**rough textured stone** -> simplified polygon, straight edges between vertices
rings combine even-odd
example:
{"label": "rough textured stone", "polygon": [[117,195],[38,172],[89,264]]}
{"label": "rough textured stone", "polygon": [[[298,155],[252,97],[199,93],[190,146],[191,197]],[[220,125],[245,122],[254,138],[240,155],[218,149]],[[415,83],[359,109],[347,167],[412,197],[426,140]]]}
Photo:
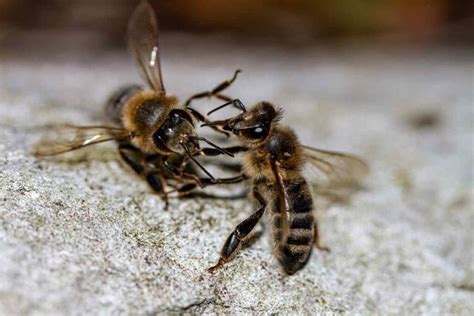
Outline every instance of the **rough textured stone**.
{"label": "rough textured stone", "polygon": [[217,274],[211,275],[204,270],[216,261],[220,247],[234,226],[253,210],[247,200],[173,200],[169,211],[163,211],[163,202],[139,179],[119,164],[113,144],[91,148],[55,162],[38,160],[30,155],[31,146],[39,137],[45,124],[69,122],[87,124],[99,122],[104,100],[115,87],[139,80],[135,70],[125,53],[69,53],[30,57],[26,54],[4,54],[0,60],[0,314],[94,314],[187,312],[192,313],[308,313],[470,315],[474,314],[473,223],[473,54],[468,51],[381,51],[351,50],[325,51],[311,48],[291,51],[270,47],[203,44],[186,38],[176,39],[164,38],[163,68],[167,89],[183,97],[210,87],[229,76],[237,66],[245,70],[229,93],[240,97],[247,105],[264,98],[279,105],[286,111],[284,122],[294,127],[307,145],[357,153],[368,158],[372,171],[363,190],[357,192],[345,203],[334,203],[318,210],[322,239],[333,250],[329,254],[315,251],[306,268],[290,278],[283,273],[271,252],[267,225],[260,224],[256,230],[264,233]]}

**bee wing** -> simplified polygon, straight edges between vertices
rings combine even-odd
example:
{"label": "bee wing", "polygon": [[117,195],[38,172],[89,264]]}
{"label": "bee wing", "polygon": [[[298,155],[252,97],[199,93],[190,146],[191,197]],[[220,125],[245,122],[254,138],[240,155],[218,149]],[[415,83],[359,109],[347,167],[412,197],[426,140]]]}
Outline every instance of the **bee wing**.
{"label": "bee wing", "polygon": [[59,125],[54,127],[33,147],[33,154],[38,157],[52,156],[64,153],[92,145],[113,140],[122,139],[126,139],[132,137],[131,133],[123,129],[110,127],[96,126],[85,126]]}
{"label": "bee wing", "polygon": [[346,153],[328,151],[314,148],[307,146],[303,146],[304,156],[308,166],[313,170],[316,169],[317,173],[317,177],[315,180],[318,186],[323,186],[328,188],[342,186],[359,184],[365,177],[368,174],[369,170],[367,163],[360,158]]}
{"label": "bee wing", "polygon": [[161,68],[159,56],[159,43],[158,39],[159,35],[158,22],[154,10],[148,1],[142,0],[135,10],[129,20],[127,28],[127,42],[134,55],[141,70],[142,76],[149,86],[151,88],[158,92],[165,92],[165,88],[163,82],[161,72]]}
{"label": "bee wing", "polygon": [[281,230],[282,234],[281,240],[286,240],[289,233],[290,225],[289,227],[290,217],[290,203],[288,199],[287,192],[284,187],[281,173],[277,164],[271,162],[272,171],[276,181],[277,193],[279,197],[279,203],[278,207],[281,213],[280,215],[281,221]]}

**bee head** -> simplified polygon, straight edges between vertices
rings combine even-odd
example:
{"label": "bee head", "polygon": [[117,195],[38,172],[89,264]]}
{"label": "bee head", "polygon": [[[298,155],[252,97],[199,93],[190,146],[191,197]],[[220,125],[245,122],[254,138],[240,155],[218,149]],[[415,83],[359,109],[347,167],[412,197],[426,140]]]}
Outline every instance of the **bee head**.
{"label": "bee head", "polygon": [[183,145],[187,147],[191,153],[200,150],[198,141],[195,139],[196,135],[192,119],[189,113],[184,110],[176,109],[170,112],[168,117],[158,130],[153,135],[153,140],[155,144],[160,152],[169,153],[174,152],[183,154],[185,152]]}
{"label": "bee head", "polygon": [[276,109],[270,102],[260,102],[252,108],[231,119],[227,120],[223,126],[223,129],[231,132],[238,136],[241,141],[245,143],[258,143],[264,141],[269,134],[272,127],[281,117],[281,110]]}

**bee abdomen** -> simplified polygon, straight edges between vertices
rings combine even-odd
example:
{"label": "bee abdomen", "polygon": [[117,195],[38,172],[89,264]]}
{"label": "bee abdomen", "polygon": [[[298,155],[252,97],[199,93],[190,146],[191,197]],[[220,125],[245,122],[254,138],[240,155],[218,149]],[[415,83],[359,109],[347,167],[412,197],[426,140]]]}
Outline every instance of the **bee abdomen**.
{"label": "bee abdomen", "polygon": [[114,123],[122,126],[122,111],[123,107],[130,99],[133,96],[138,92],[142,90],[142,87],[138,85],[129,85],[119,89],[110,96],[106,103],[105,110],[106,117]]}
{"label": "bee abdomen", "polygon": [[277,226],[274,224],[280,224],[281,220],[280,216],[276,215],[273,220],[274,225],[273,230],[273,239],[276,243],[276,247],[277,257],[284,269],[289,274],[293,274],[305,265],[309,258],[312,250],[314,239],[314,218],[311,211],[306,213],[293,213],[289,225],[288,235],[284,239],[282,226]]}
{"label": "bee abdomen", "polygon": [[[284,212],[280,211],[273,214],[272,219],[273,230],[272,235],[274,241],[277,258],[282,265],[285,271],[289,274],[293,274],[304,266],[308,260],[312,250],[314,239],[314,227],[313,204],[312,197],[305,181],[303,179],[296,181],[287,187],[287,194],[290,206],[287,235],[283,237],[284,231],[283,223],[281,217]],[[279,205],[278,200],[276,205]],[[273,208],[278,210],[278,207]]]}

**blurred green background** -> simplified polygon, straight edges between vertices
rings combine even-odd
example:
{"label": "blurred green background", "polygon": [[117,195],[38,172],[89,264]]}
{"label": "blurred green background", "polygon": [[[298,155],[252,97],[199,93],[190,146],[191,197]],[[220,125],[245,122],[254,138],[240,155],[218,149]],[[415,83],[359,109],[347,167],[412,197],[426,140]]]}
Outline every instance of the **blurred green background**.
{"label": "blurred green background", "polygon": [[[189,32],[207,33],[222,32],[241,38],[281,42],[285,44],[306,44],[318,41],[336,41],[350,39],[373,39],[380,38],[397,43],[424,43],[443,42],[458,43],[470,45],[474,42],[474,1],[468,0],[265,0],[261,1],[243,0],[180,0],[176,1],[162,0],[150,1],[157,11],[162,29]],[[129,0],[0,0],[0,35],[4,42],[17,40],[26,33],[34,31],[50,34],[94,34],[94,38],[103,45],[116,45],[123,42],[123,34],[128,17],[138,2]]]}

